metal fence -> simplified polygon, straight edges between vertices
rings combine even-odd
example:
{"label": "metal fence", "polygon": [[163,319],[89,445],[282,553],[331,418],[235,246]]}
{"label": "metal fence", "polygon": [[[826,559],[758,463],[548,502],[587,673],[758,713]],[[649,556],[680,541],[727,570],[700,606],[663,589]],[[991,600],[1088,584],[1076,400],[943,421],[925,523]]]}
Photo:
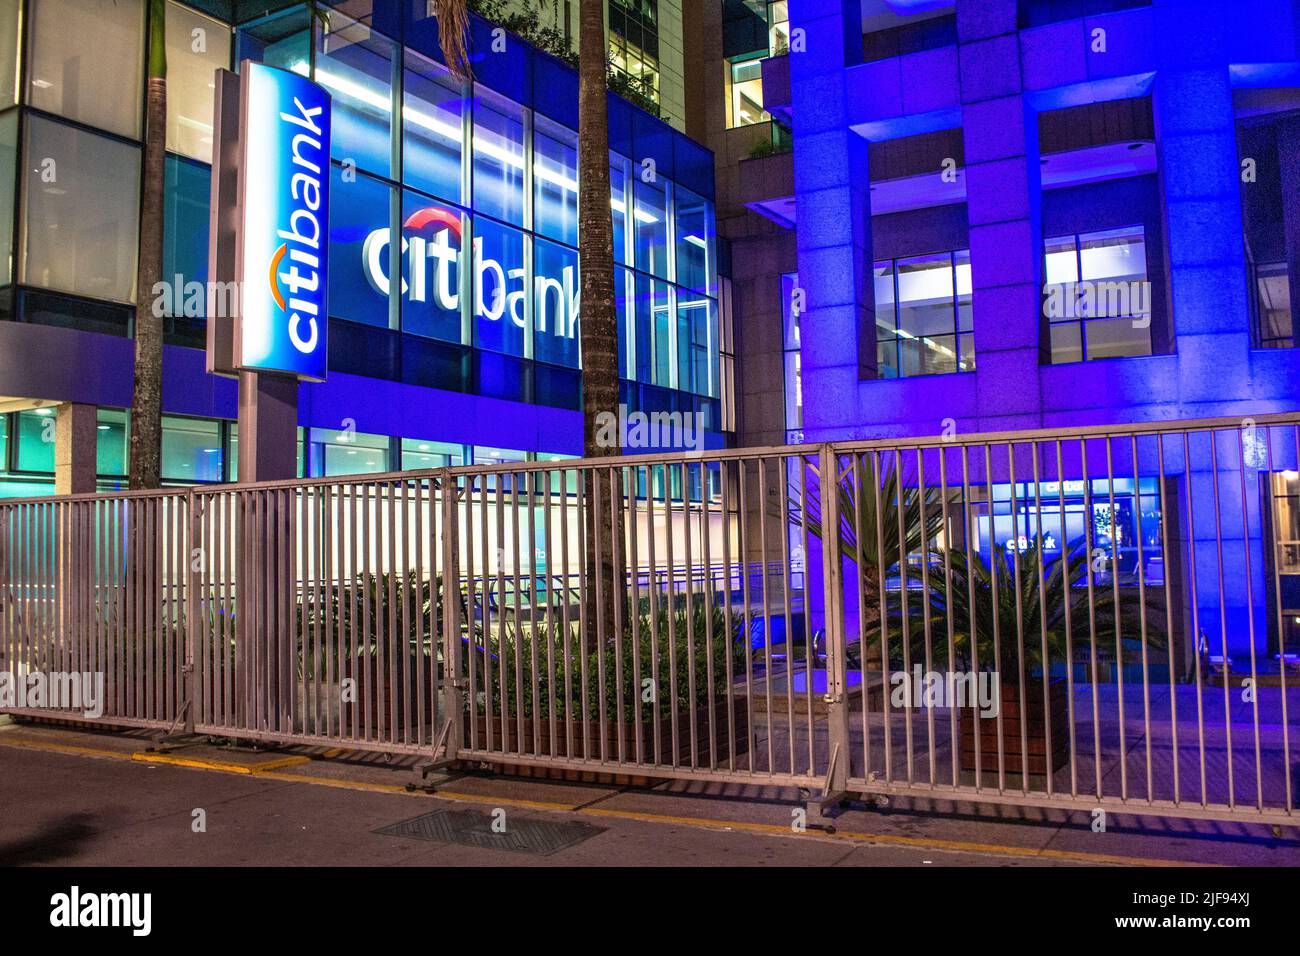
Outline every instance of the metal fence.
{"label": "metal fence", "polygon": [[[514,767],[799,786],[839,792],[1294,823],[1295,644],[1300,628],[1299,415],[1247,419],[499,465],[238,486],[0,502],[0,674],[25,695],[0,704],[16,713],[274,742],[302,742]],[[93,714],[32,693],[38,674],[51,686],[72,674],[105,687]]]}

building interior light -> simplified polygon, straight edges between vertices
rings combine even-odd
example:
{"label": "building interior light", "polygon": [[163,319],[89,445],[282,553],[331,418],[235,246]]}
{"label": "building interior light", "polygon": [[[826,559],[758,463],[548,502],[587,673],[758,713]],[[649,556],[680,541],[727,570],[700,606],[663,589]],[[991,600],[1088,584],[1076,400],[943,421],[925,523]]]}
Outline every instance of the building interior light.
{"label": "building interior light", "polygon": [[[322,69],[318,66],[316,70],[316,81],[347,99],[370,107],[386,117],[391,115],[389,98],[354,81]],[[462,143],[463,131],[459,125],[455,125],[430,114],[403,104],[401,111],[403,120],[433,133],[458,146]],[[473,141],[473,150],[513,168],[523,170],[524,160],[522,156],[495,143],[481,139],[475,134]],[[578,181],[562,174],[535,160],[533,166],[534,175],[570,193],[578,192]],[[307,61],[299,60],[290,67],[291,71],[306,77],[311,75]],[[633,215],[638,222],[657,223],[658,218],[637,208]],[[620,213],[625,211],[625,205],[611,198],[611,207]]]}

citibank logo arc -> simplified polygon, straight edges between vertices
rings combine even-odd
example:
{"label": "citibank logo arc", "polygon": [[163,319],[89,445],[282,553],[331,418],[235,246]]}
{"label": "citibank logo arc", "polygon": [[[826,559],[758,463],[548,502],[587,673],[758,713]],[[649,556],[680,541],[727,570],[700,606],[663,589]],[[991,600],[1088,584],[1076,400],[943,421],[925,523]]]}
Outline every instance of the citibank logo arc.
{"label": "citibank logo arc", "polygon": [[[462,226],[460,213],[432,205],[413,212],[403,223],[400,254],[403,266],[399,292],[411,303],[431,303],[441,310],[455,312],[460,309],[459,261],[462,244]],[[484,254],[484,240],[480,237],[473,241],[473,279],[477,318],[489,321],[508,319],[522,330],[527,324],[525,301],[526,269],[522,266],[508,266]],[[576,267],[564,266],[560,278],[538,275],[534,277],[535,331],[573,340],[579,318],[580,294]],[[381,296],[390,296],[392,284],[388,275],[389,247],[392,241],[390,228],[373,229],[367,236],[362,245],[363,269],[370,287]]]}

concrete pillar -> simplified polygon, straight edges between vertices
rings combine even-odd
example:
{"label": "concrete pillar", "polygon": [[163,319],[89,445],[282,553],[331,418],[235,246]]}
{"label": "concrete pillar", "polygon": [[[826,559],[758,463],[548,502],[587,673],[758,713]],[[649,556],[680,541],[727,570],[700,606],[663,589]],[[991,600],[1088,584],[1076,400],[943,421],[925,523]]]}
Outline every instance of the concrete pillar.
{"label": "concrete pillar", "polygon": [[1013,0],[967,0],[958,4],[958,43],[969,235],[972,269],[972,303],[977,367],[976,378],[977,408],[981,428],[996,430],[1001,425],[1025,427],[1027,417],[1039,416],[1039,365],[1047,345],[1042,316],[1043,248],[1037,114],[1027,105],[1021,81],[1017,5]]}
{"label": "concrete pillar", "polygon": [[57,407],[55,430],[55,493],[59,495],[93,493],[96,489],[97,457],[97,408],[93,405],[65,402]]}
{"label": "concrete pillar", "polygon": [[863,422],[858,410],[858,379],[874,376],[876,367],[870,209],[870,183],[867,142],[847,126],[846,69],[861,57],[861,15],[858,0],[804,0],[791,6],[792,30],[803,30],[803,50],[797,34],[792,35],[790,62],[795,127],[794,172],[799,205],[797,237],[799,282],[807,297],[801,324],[805,433],[809,441],[850,437]]}

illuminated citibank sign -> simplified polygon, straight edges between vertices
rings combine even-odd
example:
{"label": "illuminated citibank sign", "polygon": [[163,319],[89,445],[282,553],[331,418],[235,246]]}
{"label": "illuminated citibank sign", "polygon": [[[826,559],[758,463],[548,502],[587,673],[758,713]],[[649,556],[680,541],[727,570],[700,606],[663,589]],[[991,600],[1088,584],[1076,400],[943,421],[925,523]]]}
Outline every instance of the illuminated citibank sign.
{"label": "illuminated citibank sign", "polygon": [[235,331],[234,365],[239,369],[288,373],[307,380],[325,380],[327,366],[329,171],[331,112],[330,95],[321,87],[298,74],[247,61],[242,68],[240,195],[240,218],[236,268],[241,290],[241,317]]}
{"label": "illuminated citibank sign", "polygon": [[[447,313],[460,310],[459,260],[462,243],[461,214],[432,205],[412,213],[403,223],[400,251],[402,265],[401,294],[410,303],[427,303]],[[504,264],[485,254],[485,241],[480,237],[473,240],[474,300],[478,319],[493,322],[508,320],[521,329],[526,328],[526,271],[522,264]],[[580,290],[576,267],[568,264],[560,269],[558,277],[537,274],[534,279],[535,329],[572,341],[579,317]],[[371,289],[385,297],[391,294],[392,282],[387,274],[392,238],[390,228],[378,228],[367,234],[361,250],[363,270]]]}

